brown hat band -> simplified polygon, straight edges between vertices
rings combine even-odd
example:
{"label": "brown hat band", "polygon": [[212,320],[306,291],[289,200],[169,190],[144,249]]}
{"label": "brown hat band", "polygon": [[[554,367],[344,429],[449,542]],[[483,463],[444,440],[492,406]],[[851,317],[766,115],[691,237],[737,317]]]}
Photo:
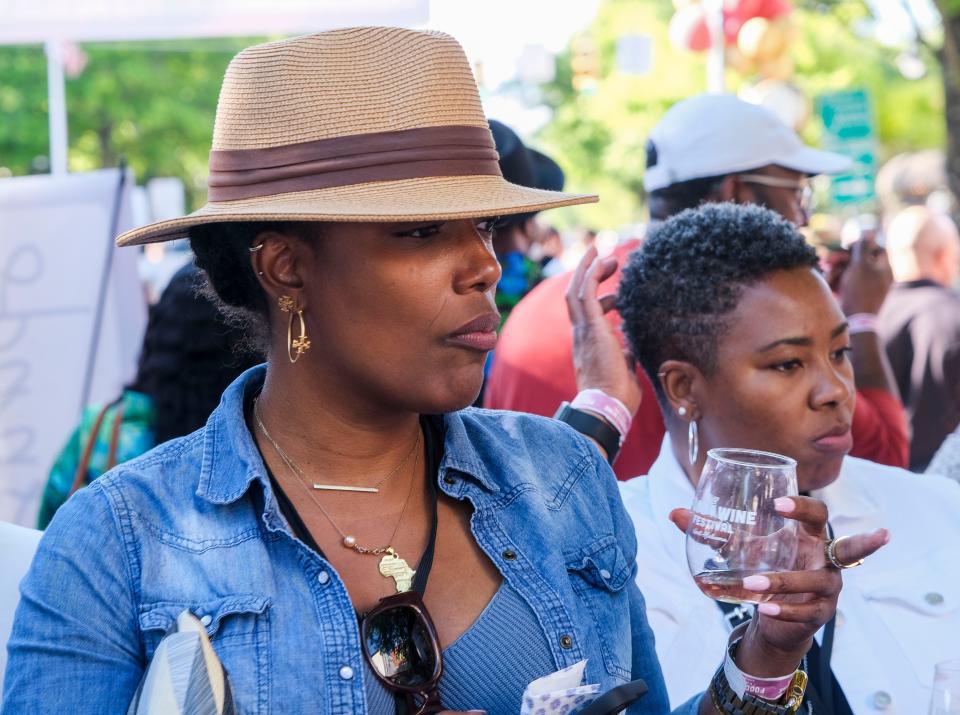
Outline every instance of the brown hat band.
{"label": "brown hat band", "polygon": [[490,175],[501,176],[497,152],[488,128],[467,126],[436,126],[397,131],[353,135],[262,149],[216,150],[210,152],[209,201],[228,201],[315,189],[322,189],[370,182],[442,176]]}

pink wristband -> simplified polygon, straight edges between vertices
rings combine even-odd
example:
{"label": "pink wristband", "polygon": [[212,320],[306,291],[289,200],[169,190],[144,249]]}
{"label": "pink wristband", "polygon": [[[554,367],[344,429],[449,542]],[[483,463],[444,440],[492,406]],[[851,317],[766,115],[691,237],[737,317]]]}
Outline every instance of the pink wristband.
{"label": "pink wristband", "polygon": [[628,408],[618,399],[609,395],[600,389],[587,389],[580,391],[570,404],[572,408],[592,411],[602,416],[620,433],[621,439],[625,437],[629,431],[632,421],[632,416]]}
{"label": "pink wristband", "polygon": [[877,332],[877,315],[869,313],[858,313],[847,316],[848,332],[851,335],[867,332]]}
{"label": "pink wristband", "polygon": [[733,660],[731,653],[740,639],[736,639],[727,650],[723,665],[724,674],[732,690],[742,699],[746,694],[770,701],[777,701],[789,687],[794,677],[794,672],[789,675],[775,678],[760,678],[749,675],[740,670]]}

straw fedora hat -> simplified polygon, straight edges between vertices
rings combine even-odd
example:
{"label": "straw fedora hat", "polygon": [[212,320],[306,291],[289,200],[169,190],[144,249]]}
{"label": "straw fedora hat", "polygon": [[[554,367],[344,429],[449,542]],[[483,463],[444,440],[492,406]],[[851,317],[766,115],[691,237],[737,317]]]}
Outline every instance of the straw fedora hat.
{"label": "straw fedora hat", "polygon": [[189,216],[158,222],[122,234],[117,245],[134,245],[185,237],[190,226],[218,222],[247,221],[384,221],[437,220],[513,214],[596,201],[596,196],[547,191],[513,185],[502,177],[495,148],[468,60],[458,42],[446,34],[394,28],[349,28],[255,46],[240,52],[229,64],[220,93],[210,155],[208,203]]}

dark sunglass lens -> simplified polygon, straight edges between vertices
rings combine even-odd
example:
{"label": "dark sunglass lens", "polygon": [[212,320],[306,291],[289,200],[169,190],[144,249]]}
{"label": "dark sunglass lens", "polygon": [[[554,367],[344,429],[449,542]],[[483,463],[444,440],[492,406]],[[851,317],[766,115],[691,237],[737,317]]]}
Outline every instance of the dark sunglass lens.
{"label": "dark sunglass lens", "polygon": [[397,607],[381,612],[366,624],[366,640],[364,645],[371,664],[381,677],[396,685],[409,686],[418,686],[431,681],[436,665],[436,655],[430,636],[417,612],[411,607]]}

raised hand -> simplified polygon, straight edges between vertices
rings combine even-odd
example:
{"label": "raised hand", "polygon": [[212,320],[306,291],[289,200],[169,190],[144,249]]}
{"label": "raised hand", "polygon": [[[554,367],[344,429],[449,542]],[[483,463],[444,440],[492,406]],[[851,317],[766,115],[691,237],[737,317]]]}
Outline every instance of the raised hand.
{"label": "raised hand", "polygon": [[[758,677],[773,677],[783,675],[794,669],[807,651],[814,634],[834,616],[838,597],[842,587],[841,571],[827,564],[825,553],[827,506],[819,499],[797,496],[777,498],[775,505],[779,513],[800,523],[798,554],[794,571],[749,576],[743,582],[744,587],[754,592],[773,595],[770,600],[757,606],[757,615],[751,622],[737,651],[737,664],[742,670]],[[838,542],[834,554],[839,563],[851,564],[872,554],[888,542],[890,536],[884,528],[872,532],[853,535]],[[691,519],[691,512],[687,509],[674,509],[669,518],[685,533]]]}
{"label": "raised hand", "polygon": [[850,245],[850,258],[839,281],[839,292],[841,304],[845,314],[866,313],[877,314],[893,281],[893,276],[886,251],[871,238],[864,238]]}
{"label": "raised hand", "polygon": [[599,259],[595,248],[591,247],[584,255],[573,274],[565,296],[573,330],[573,357],[578,390],[593,388],[600,389],[624,403],[632,414],[636,413],[642,398],[642,392],[635,374],[635,360],[622,346],[620,337],[604,316],[615,307],[616,295],[610,294],[597,297],[599,285],[616,271],[617,261],[612,257]]}

